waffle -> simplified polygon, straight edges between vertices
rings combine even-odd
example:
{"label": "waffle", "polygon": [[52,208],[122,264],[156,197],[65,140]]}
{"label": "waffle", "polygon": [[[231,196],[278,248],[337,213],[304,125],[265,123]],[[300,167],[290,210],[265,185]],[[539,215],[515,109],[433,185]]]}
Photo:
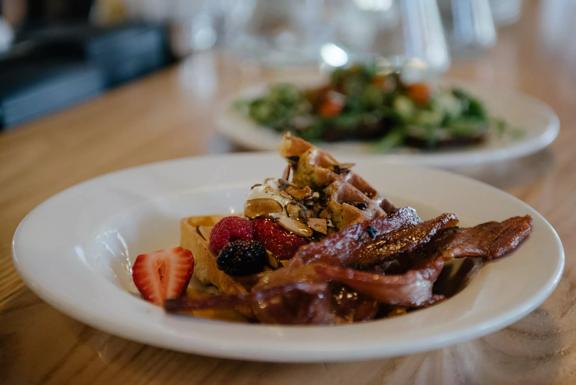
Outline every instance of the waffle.
{"label": "waffle", "polygon": [[344,164],[339,162],[328,153],[317,148],[303,139],[286,134],[280,146],[280,154],[287,159],[291,165],[292,171],[291,183],[299,187],[310,186],[315,190],[324,192],[329,217],[338,230],[347,226],[380,216],[384,216],[395,208],[388,201],[379,195],[377,191],[365,180],[357,174],[351,171],[352,164]]}
{"label": "waffle", "polygon": [[218,269],[216,262],[216,257],[209,249],[208,242],[213,225],[217,223],[223,216],[195,216],[182,219],[180,223],[181,237],[180,245],[184,248],[190,250],[194,256],[195,265],[194,268],[194,277],[201,283],[205,285],[211,285],[217,288],[221,292],[231,294],[242,294],[247,292],[244,287],[230,276]]}

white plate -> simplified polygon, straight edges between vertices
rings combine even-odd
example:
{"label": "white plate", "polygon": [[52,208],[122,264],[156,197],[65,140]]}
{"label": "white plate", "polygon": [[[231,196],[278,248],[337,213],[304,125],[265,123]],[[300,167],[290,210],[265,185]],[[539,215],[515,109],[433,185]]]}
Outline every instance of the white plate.
{"label": "white plate", "polygon": [[491,220],[502,220],[510,216],[529,214],[534,218],[534,230],[529,239],[511,256],[486,266],[465,290],[441,304],[400,317],[346,326],[276,326],[232,323],[165,314],[163,310],[137,297],[130,278],[130,263],[138,253],[176,245],[179,239],[178,219],[190,215],[239,212],[251,184],[279,174],[285,164],[278,156],[266,154],[246,154],[184,159],[159,163],[112,173],[78,185],[56,195],[34,209],[20,224],[13,239],[13,253],[16,267],[29,287],[45,301],[69,315],[98,329],[147,344],[182,351],[222,357],[269,361],[338,361],[402,355],[437,348],[478,337],[502,328],[527,314],[545,300],[558,282],[563,266],[563,249],[556,232],[541,215],[517,199],[485,184],[442,171],[387,164],[380,159],[355,156],[358,171],[399,205],[413,205],[425,219],[445,211],[456,212],[464,226]]}
{"label": "white plate", "polygon": [[[389,161],[405,163],[446,167],[482,164],[520,157],[533,153],[550,145],[559,133],[559,119],[551,108],[535,98],[510,90],[501,90],[453,80],[445,83],[464,88],[482,100],[492,116],[502,118],[513,127],[523,131],[521,136],[508,135],[500,136],[492,131],[485,143],[473,146],[427,152],[415,149],[404,148],[385,153],[379,152],[375,145],[367,142],[319,143],[320,146],[334,153],[365,154],[379,154]],[[268,84],[260,84],[243,90],[223,101],[217,120],[218,131],[238,144],[251,149],[260,150],[275,150],[280,140],[280,135],[272,130],[258,125],[234,109],[233,105],[236,100],[253,98],[262,95],[267,88]],[[306,76],[291,81],[302,87],[317,84]]]}

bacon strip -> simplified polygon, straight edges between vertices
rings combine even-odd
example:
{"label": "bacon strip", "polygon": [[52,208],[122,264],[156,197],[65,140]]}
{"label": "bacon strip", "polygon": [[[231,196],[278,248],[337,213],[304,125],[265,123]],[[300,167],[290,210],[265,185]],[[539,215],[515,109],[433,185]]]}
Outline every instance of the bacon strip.
{"label": "bacon strip", "polygon": [[346,265],[350,265],[359,268],[366,268],[374,265],[378,263],[412,251],[423,245],[429,243],[432,238],[442,230],[456,226],[458,222],[458,220],[455,214],[445,213],[433,219],[414,225],[402,227],[399,229],[383,234],[372,241],[367,242],[349,255],[346,259]]}
{"label": "bacon strip", "polygon": [[[320,241],[302,247],[286,267],[259,275],[257,282],[250,293],[167,300],[164,305],[167,312],[216,308],[229,308],[248,307],[259,322],[278,324],[329,324],[355,322],[374,318],[378,312],[379,304],[414,308],[427,306],[455,293],[483,262],[475,263],[461,270],[462,277],[451,278],[449,272],[440,280],[437,295],[433,295],[433,289],[446,263],[455,258],[473,257],[487,261],[503,257],[517,248],[530,234],[532,227],[531,216],[513,217],[501,222],[488,222],[469,228],[455,228],[457,221],[455,214],[446,214],[422,223],[413,209],[403,208],[386,218],[378,218],[347,228]],[[376,263],[398,262],[397,269],[384,269]],[[349,266],[372,267],[372,272],[356,270]]]}
{"label": "bacon strip", "polygon": [[301,247],[295,255],[294,259],[303,261],[305,263],[322,262],[334,265],[347,265],[349,257],[353,255],[366,243],[375,238],[398,229],[405,226],[416,224],[422,222],[414,209],[410,208],[401,208],[386,217],[378,217],[374,219],[350,226],[319,241]]}
{"label": "bacon strip", "polygon": [[361,293],[365,294],[385,304],[418,307],[427,304],[433,297],[432,289],[434,283],[441,271],[444,265],[444,260],[439,257],[434,259],[427,261],[421,266],[407,272],[401,275],[386,275],[362,271],[336,266],[330,266],[322,264],[315,265],[315,268],[320,277],[345,284]]}
{"label": "bacon strip", "polygon": [[349,323],[367,321],[375,318],[380,310],[380,303],[376,300],[353,289],[345,285],[339,285],[335,284],[331,286],[332,309],[337,317],[338,323]]}
{"label": "bacon strip", "polygon": [[298,282],[254,291],[247,294],[223,294],[204,297],[182,297],[165,301],[164,307],[167,312],[180,312],[190,310],[215,309],[233,309],[239,306],[247,306],[251,308],[255,316],[260,322],[272,324],[325,324],[336,323],[335,315],[331,308],[328,286],[326,283],[314,283]]}
{"label": "bacon strip", "polygon": [[330,324],[337,323],[336,317],[332,309],[331,304],[330,292],[327,283],[301,283],[291,284],[254,292],[252,298],[252,308],[256,317],[260,322],[274,324]]}
{"label": "bacon strip", "polygon": [[502,222],[488,222],[469,228],[458,228],[452,235],[447,237],[446,243],[441,248],[441,254],[445,259],[469,257],[481,257],[485,260],[492,260],[500,258],[515,250],[529,235],[532,229],[532,218],[528,215],[524,216],[518,216],[509,218]]}

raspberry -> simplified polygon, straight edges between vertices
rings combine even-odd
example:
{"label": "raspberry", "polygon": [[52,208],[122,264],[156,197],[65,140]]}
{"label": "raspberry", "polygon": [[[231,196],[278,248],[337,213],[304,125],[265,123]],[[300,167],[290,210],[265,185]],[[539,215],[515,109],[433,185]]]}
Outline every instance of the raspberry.
{"label": "raspberry", "polygon": [[267,261],[267,251],[261,243],[256,241],[237,240],[227,244],[219,253],[217,259],[217,264],[219,269],[232,276],[255,274],[263,271]]}
{"label": "raspberry", "polygon": [[209,249],[216,255],[229,243],[236,240],[251,240],[254,238],[253,233],[253,227],[251,222],[244,218],[236,216],[229,216],[221,219],[212,229],[209,242]]}
{"label": "raspberry", "polygon": [[286,230],[271,219],[263,218],[257,218],[252,221],[254,229],[254,235],[255,239],[263,244],[267,250],[268,250],[278,258],[281,259],[288,259],[292,257],[301,245],[308,243],[307,239]]}

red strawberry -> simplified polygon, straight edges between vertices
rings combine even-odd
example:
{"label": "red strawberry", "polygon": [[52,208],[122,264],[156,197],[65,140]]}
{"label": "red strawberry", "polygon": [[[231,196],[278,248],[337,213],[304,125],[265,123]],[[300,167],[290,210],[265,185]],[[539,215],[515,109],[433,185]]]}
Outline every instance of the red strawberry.
{"label": "red strawberry", "polygon": [[307,239],[286,230],[274,221],[267,218],[257,218],[252,221],[254,229],[254,233],[255,239],[263,244],[267,250],[280,259],[288,259],[292,257],[299,247],[309,242]]}
{"label": "red strawberry", "polygon": [[134,282],[144,299],[162,306],[165,300],[179,297],[185,290],[192,275],[194,267],[194,259],[191,252],[181,247],[160,250],[150,253],[138,255],[132,267],[132,277]]}
{"label": "red strawberry", "polygon": [[241,240],[248,241],[253,240],[253,230],[252,223],[248,220],[244,218],[236,216],[229,216],[221,219],[213,228],[210,235],[209,246],[210,250],[216,255],[229,243],[236,240]]}

